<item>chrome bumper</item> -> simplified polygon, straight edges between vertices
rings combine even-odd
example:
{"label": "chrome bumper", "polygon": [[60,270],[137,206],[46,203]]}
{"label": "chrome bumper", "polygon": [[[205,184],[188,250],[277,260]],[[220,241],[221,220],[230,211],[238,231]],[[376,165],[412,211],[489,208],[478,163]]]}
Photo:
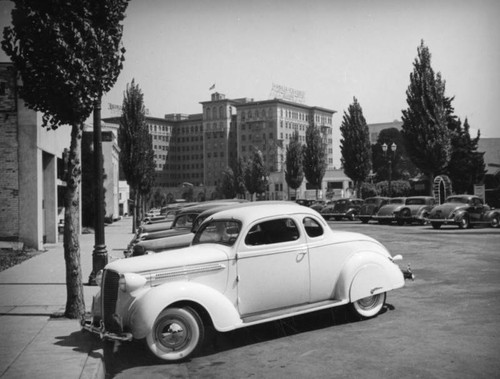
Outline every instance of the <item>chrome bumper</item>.
{"label": "chrome bumper", "polygon": [[413,281],[415,278],[415,276],[410,268],[410,266],[409,264],[405,270],[401,269],[403,276],[405,280],[407,279],[411,279]]}
{"label": "chrome bumper", "polygon": [[80,322],[82,330],[88,331],[94,334],[99,334],[100,338],[105,340],[122,341],[132,341],[133,337],[132,333],[124,332],[118,333],[114,333],[106,331],[104,324],[102,320],[99,321],[99,327],[94,326],[94,322],[93,317],[88,318],[82,317]]}

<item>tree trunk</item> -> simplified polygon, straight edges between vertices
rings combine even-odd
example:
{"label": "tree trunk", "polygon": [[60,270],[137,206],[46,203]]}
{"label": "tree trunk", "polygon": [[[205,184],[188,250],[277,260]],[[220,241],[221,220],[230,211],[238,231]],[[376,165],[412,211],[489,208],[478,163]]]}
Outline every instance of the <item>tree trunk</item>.
{"label": "tree trunk", "polygon": [[66,279],[67,299],[64,317],[74,319],[82,317],[85,313],[85,306],[83,293],[82,274],[80,260],[79,229],[79,212],[80,208],[79,187],[81,176],[81,168],[80,155],[83,124],[72,125],[71,137],[71,141],[67,166],[66,181],[66,189],[64,199],[65,210],[64,221],[64,256],[66,268]]}
{"label": "tree trunk", "polygon": [[138,191],[136,190],[134,190],[134,194],[133,211],[133,215],[132,232],[134,233],[136,232],[137,222],[137,215],[138,197]]}

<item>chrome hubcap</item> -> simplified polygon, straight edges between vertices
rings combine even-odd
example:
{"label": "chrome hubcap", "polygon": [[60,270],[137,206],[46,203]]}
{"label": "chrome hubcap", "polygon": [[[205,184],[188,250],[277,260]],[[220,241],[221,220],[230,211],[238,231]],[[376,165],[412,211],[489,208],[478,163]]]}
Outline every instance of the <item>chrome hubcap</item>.
{"label": "chrome hubcap", "polygon": [[170,320],[166,320],[158,325],[156,332],[156,338],[165,348],[173,350],[178,350],[183,348],[189,343],[190,337],[188,330],[183,323],[177,320],[174,321]]}

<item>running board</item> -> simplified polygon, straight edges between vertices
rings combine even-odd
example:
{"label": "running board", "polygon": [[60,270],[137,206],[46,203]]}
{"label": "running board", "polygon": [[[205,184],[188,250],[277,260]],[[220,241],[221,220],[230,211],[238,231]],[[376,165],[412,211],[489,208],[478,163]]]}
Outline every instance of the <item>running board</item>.
{"label": "running board", "polygon": [[256,324],[275,320],[321,310],[343,305],[348,303],[348,300],[328,300],[320,302],[304,304],[302,305],[284,308],[280,308],[269,312],[261,312],[253,314],[248,315],[242,318],[243,323],[246,327],[250,324]]}

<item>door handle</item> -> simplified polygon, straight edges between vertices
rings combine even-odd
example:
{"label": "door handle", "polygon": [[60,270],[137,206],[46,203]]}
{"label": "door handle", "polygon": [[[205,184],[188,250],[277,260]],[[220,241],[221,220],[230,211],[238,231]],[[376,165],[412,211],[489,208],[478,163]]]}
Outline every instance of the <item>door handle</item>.
{"label": "door handle", "polygon": [[296,260],[297,263],[302,261],[305,256],[307,253],[307,251],[305,251],[297,253]]}

